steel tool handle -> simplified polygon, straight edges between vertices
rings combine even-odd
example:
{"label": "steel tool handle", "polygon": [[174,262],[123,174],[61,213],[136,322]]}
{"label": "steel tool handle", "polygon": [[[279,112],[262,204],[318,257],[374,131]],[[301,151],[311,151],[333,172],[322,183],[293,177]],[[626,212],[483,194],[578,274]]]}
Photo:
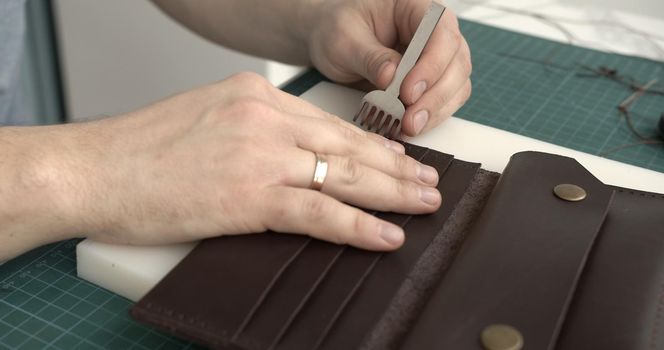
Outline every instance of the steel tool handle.
{"label": "steel tool handle", "polygon": [[404,78],[413,67],[417,61],[423,49],[445,10],[445,7],[433,1],[422,19],[397,68],[393,79],[385,91],[388,93],[398,97],[401,84]]}

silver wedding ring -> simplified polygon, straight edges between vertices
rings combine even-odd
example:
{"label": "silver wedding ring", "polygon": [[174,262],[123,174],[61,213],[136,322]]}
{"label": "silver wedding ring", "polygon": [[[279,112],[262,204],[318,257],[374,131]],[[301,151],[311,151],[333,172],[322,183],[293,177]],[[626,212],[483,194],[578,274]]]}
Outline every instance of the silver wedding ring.
{"label": "silver wedding ring", "polygon": [[321,155],[315,152],[314,151],[315,158],[316,156],[316,161],[313,178],[311,182],[310,188],[314,190],[320,191],[322,187],[326,177],[328,168],[328,164],[325,158]]}

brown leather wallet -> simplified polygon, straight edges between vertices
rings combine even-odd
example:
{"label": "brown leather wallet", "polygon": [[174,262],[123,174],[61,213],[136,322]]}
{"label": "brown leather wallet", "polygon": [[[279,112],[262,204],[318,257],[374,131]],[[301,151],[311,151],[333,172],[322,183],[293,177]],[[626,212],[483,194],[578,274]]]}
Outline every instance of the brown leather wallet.
{"label": "brown leather wallet", "polygon": [[[481,170],[478,164],[461,161],[440,152],[406,144],[407,154],[438,169],[443,203],[435,214],[414,216],[378,212],[374,214],[403,227],[407,234],[406,244],[395,252],[381,253],[340,246],[301,236],[270,232],[256,235],[220,237],[202,242],[130,311],[136,319],[208,347],[226,349],[350,349],[354,348],[459,349],[481,349],[480,333],[491,324],[508,324],[521,333],[526,349],[664,349],[664,196],[603,185],[573,159],[537,152],[515,154],[502,175]],[[565,183],[574,184],[586,190],[586,198],[575,203],[554,196],[553,187]]]}

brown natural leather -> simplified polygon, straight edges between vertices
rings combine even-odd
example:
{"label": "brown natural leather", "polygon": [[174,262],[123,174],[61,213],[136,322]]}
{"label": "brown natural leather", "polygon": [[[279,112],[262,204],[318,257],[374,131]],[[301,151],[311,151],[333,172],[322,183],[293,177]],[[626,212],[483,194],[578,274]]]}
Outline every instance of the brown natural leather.
{"label": "brown natural leather", "polygon": [[[373,327],[387,307],[419,257],[449,216],[470,183],[480,164],[462,162],[455,160],[441,177],[438,188],[444,196],[444,203],[438,211],[433,215],[412,216],[404,228],[408,235],[407,243],[396,252],[382,255],[380,261],[348,304],[347,309],[337,321],[322,348],[327,349],[350,349],[359,347],[364,337]],[[428,151],[432,159],[423,158],[424,163],[437,164],[436,158],[441,158],[444,154],[434,151]],[[397,214],[386,214],[391,216]]]}
{"label": "brown natural leather", "polygon": [[616,187],[613,202],[577,289],[556,348],[560,350],[577,349],[664,349],[664,195],[631,190]]}
{"label": "brown natural leather", "polygon": [[[438,187],[443,195],[443,206],[434,215],[412,216],[384,213],[375,214],[404,227],[408,237],[404,247],[393,253],[370,252],[323,242],[301,236],[272,233],[211,239],[203,242],[131,310],[133,317],[208,347],[230,349],[351,349],[363,348],[448,349],[481,349],[479,334],[485,326],[501,322],[517,328],[525,339],[525,349],[664,349],[664,196],[603,185],[573,159],[537,152],[525,152],[514,155],[480,214],[486,195],[471,193],[482,187],[478,185],[478,165],[455,160],[449,155],[406,144],[409,155],[435,167],[442,176]],[[553,187],[562,183],[572,183],[585,188],[589,196],[580,202],[568,202],[554,196]],[[436,250],[437,241],[463,240],[464,235],[452,230],[469,230],[456,222],[475,222],[457,255],[457,243]],[[412,291],[419,301],[408,300],[403,291]],[[468,201],[483,201],[473,210],[469,210]],[[412,281],[421,281],[422,291]],[[394,324],[406,319],[407,325]]]}
{"label": "brown natural leather", "polygon": [[[563,157],[545,157],[533,151],[514,155],[491,196],[481,217],[413,329],[408,336],[404,349],[467,349],[480,348],[478,340],[482,329],[492,324],[508,324],[520,330],[526,336],[528,346],[534,349],[552,349],[588,253],[603,222],[613,191],[601,183],[572,159]],[[564,183],[576,184],[587,191],[588,197],[580,202],[567,202],[556,197],[552,191],[555,186]]]}
{"label": "brown natural leather", "polygon": [[[634,191],[603,185],[573,159],[536,152],[524,152],[513,156],[475,227],[403,344],[403,349],[482,349],[478,336],[483,328],[492,324],[508,324],[519,330],[524,338],[525,349],[664,349],[664,196]],[[551,188],[560,183],[577,184],[587,191],[589,197],[579,202],[567,202],[554,196]]]}
{"label": "brown natural leather", "polygon": [[407,154],[437,169],[441,179],[437,188],[445,195],[441,208],[435,214],[414,216],[391,213],[377,213],[380,217],[404,227],[408,237],[403,247],[394,253],[371,252],[314,240],[303,236],[268,233],[250,236],[225,237],[207,240],[196,248],[132,309],[132,316],[204,345],[217,348],[267,349],[271,348],[300,349],[358,347],[388,307],[393,297],[419,257],[452,211],[479,168],[479,164],[470,163],[454,160],[452,156],[413,145],[406,145]]}

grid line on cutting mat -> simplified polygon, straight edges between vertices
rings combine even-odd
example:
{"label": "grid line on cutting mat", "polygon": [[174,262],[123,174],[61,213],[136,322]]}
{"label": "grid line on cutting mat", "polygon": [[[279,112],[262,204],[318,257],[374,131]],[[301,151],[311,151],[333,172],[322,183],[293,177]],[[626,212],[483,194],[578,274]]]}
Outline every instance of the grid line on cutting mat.
{"label": "grid line on cutting mat", "polygon": [[155,331],[130,319],[127,310],[131,303],[127,300],[78,278],[75,269],[75,246],[79,240],[72,240],[54,244],[40,249],[27,256],[18,258],[26,261],[11,261],[0,267],[0,348],[23,349],[47,348],[52,349],[97,349],[116,348],[139,349],[173,349],[192,348],[191,344]]}

